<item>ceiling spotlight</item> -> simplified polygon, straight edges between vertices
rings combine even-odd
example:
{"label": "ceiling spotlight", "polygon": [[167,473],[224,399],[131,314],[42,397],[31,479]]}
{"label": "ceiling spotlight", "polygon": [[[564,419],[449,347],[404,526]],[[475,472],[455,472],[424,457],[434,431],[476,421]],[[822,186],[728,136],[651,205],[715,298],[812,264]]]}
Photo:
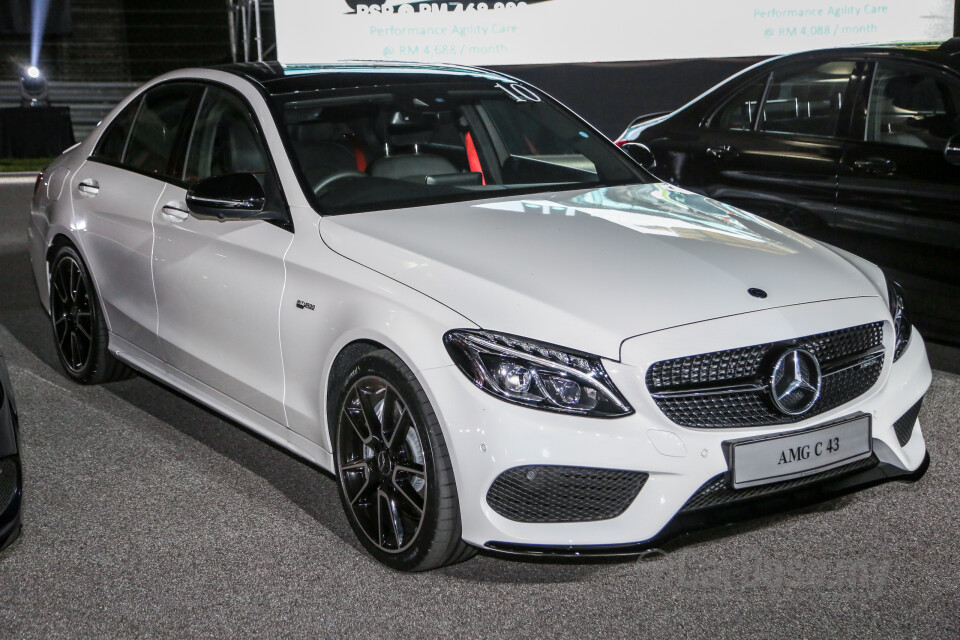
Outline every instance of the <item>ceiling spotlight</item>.
{"label": "ceiling spotlight", "polygon": [[36,66],[29,66],[20,77],[20,87],[21,107],[44,107],[49,106],[47,84],[40,71]]}

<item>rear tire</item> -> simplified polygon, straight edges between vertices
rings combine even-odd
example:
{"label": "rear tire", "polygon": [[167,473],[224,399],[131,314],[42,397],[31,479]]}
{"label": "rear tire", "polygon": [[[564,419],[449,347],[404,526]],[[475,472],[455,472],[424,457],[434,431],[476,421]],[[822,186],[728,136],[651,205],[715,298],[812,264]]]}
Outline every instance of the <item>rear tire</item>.
{"label": "rear tire", "polygon": [[459,502],[450,459],[438,420],[420,384],[412,373],[394,353],[380,349],[360,358],[352,368],[335,401],[337,410],[333,424],[334,455],[340,495],[348,521],[364,547],[380,562],[399,571],[424,571],[463,561],[473,556],[477,550],[462,541]]}
{"label": "rear tire", "polygon": [[80,255],[72,246],[66,245],[59,249],[51,262],[50,291],[51,322],[56,350],[64,372],[74,381],[83,384],[98,384],[123,379],[131,376],[133,372],[125,365],[117,360],[108,351],[108,331],[100,303],[90,275]]}

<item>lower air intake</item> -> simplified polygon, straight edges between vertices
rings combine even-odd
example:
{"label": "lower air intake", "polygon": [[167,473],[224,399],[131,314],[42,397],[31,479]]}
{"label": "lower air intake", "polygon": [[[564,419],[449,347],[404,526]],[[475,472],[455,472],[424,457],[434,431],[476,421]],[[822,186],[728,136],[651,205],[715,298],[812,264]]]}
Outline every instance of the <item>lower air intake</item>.
{"label": "lower air intake", "polygon": [[564,466],[529,465],[512,468],[499,475],[488,491],[487,502],[499,515],[517,522],[542,523],[582,522],[612,519],[622,514],[634,500],[648,479],[648,474],[643,472]]}
{"label": "lower air intake", "polygon": [[816,474],[790,480],[741,489],[733,489],[728,482],[728,473],[721,474],[713,478],[701,487],[685,504],[680,511],[687,512],[729,504],[812,485],[825,480],[837,478],[875,467],[879,462],[878,458],[872,455],[864,459]]}

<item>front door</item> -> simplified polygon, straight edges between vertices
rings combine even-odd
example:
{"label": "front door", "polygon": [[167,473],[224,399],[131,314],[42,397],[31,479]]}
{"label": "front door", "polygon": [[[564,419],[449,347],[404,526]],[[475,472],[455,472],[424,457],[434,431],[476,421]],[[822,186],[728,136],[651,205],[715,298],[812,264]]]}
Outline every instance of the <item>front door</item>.
{"label": "front door", "polygon": [[[166,361],[178,370],[270,419],[277,435],[284,437],[284,376],[280,346],[278,318],[285,277],[283,257],[294,236],[288,229],[265,221],[224,221],[199,217],[187,211],[185,187],[168,185],[159,199],[154,212],[155,234],[154,273],[159,309],[159,337]],[[258,126],[242,99],[224,89],[208,87],[203,97],[186,159],[184,182],[190,184],[205,178],[241,172],[253,173],[263,182],[268,196],[268,207],[283,207]]]}
{"label": "front door", "polygon": [[853,60],[824,60],[777,69],[767,77],[757,79],[731,98],[712,118],[702,137],[694,159],[704,174],[702,180],[707,194],[790,226],[803,227],[813,223],[831,224],[833,220],[839,163],[843,147],[844,117],[848,112],[845,101],[857,63]]}
{"label": "front door", "polygon": [[867,113],[858,123],[858,137],[845,145],[842,163],[838,204],[838,225],[852,229],[889,235],[899,239],[955,249],[960,246],[960,165],[948,163],[944,152],[949,140],[960,133],[960,78],[942,70],[909,63],[882,60],[876,66],[868,91],[861,98],[867,105],[857,113]]}

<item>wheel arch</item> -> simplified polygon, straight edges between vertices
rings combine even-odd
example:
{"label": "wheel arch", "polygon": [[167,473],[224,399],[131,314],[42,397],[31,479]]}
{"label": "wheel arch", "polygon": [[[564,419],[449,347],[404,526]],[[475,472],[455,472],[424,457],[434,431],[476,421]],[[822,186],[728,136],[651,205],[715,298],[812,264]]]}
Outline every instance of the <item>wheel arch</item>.
{"label": "wheel arch", "polygon": [[[80,250],[76,243],[65,234],[61,232],[57,232],[50,240],[45,256],[46,262],[50,265],[60,248],[66,246],[70,246],[80,254]],[[82,252],[80,257],[83,257]]]}
{"label": "wheel arch", "polygon": [[356,339],[343,346],[339,351],[328,369],[324,394],[324,415],[326,419],[326,433],[332,447],[335,435],[333,429],[336,417],[336,407],[333,401],[335,394],[335,389],[347,379],[353,365],[366,355],[382,349],[386,349],[397,355],[395,352],[381,343],[371,339]]}
{"label": "wheel arch", "polygon": [[94,291],[106,324],[108,331],[112,330],[111,320],[105,306],[102,301],[102,296],[97,276],[90,267],[90,264],[79,242],[62,230],[55,230],[52,235],[45,253],[45,262],[47,266],[47,287],[46,296],[43,303],[49,314],[50,310],[49,305],[51,269],[53,261],[58,251],[64,247],[69,247],[75,251],[83,262],[89,276],[93,283]]}
{"label": "wheel arch", "polygon": [[[426,381],[421,373],[424,368],[434,369],[437,365],[429,357],[423,362],[429,366],[424,367],[418,366],[417,349],[418,340],[413,336],[408,336],[408,340],[397,340],[392,336],[370,327],[364,328],[356,327],[341,339],[340,345],[331,349],[330,354],[336,353],[324,368],[320,397],[321,407],[320,414],[325,422],[322,432],[327,438],[327,450],[334,452],[334,432],[336,416],[337,385],[345,381],[349,375],[351,367],[362,357],[377,350],[386,350],[393,354],[408,368],[423,390],[437,418],[445,439],[449,444],[451,440],[443,409],[443,403]],[[450,446],[449,453],[454,464],[453,468],[454,476],[458,475],[458,456]],[[448,359],[449,367],[455,367],[453,361]],[[422,335],[417,337],[424,340],[427,336]],[[436,337],[436,342],[440,345],[440,338]]]}

